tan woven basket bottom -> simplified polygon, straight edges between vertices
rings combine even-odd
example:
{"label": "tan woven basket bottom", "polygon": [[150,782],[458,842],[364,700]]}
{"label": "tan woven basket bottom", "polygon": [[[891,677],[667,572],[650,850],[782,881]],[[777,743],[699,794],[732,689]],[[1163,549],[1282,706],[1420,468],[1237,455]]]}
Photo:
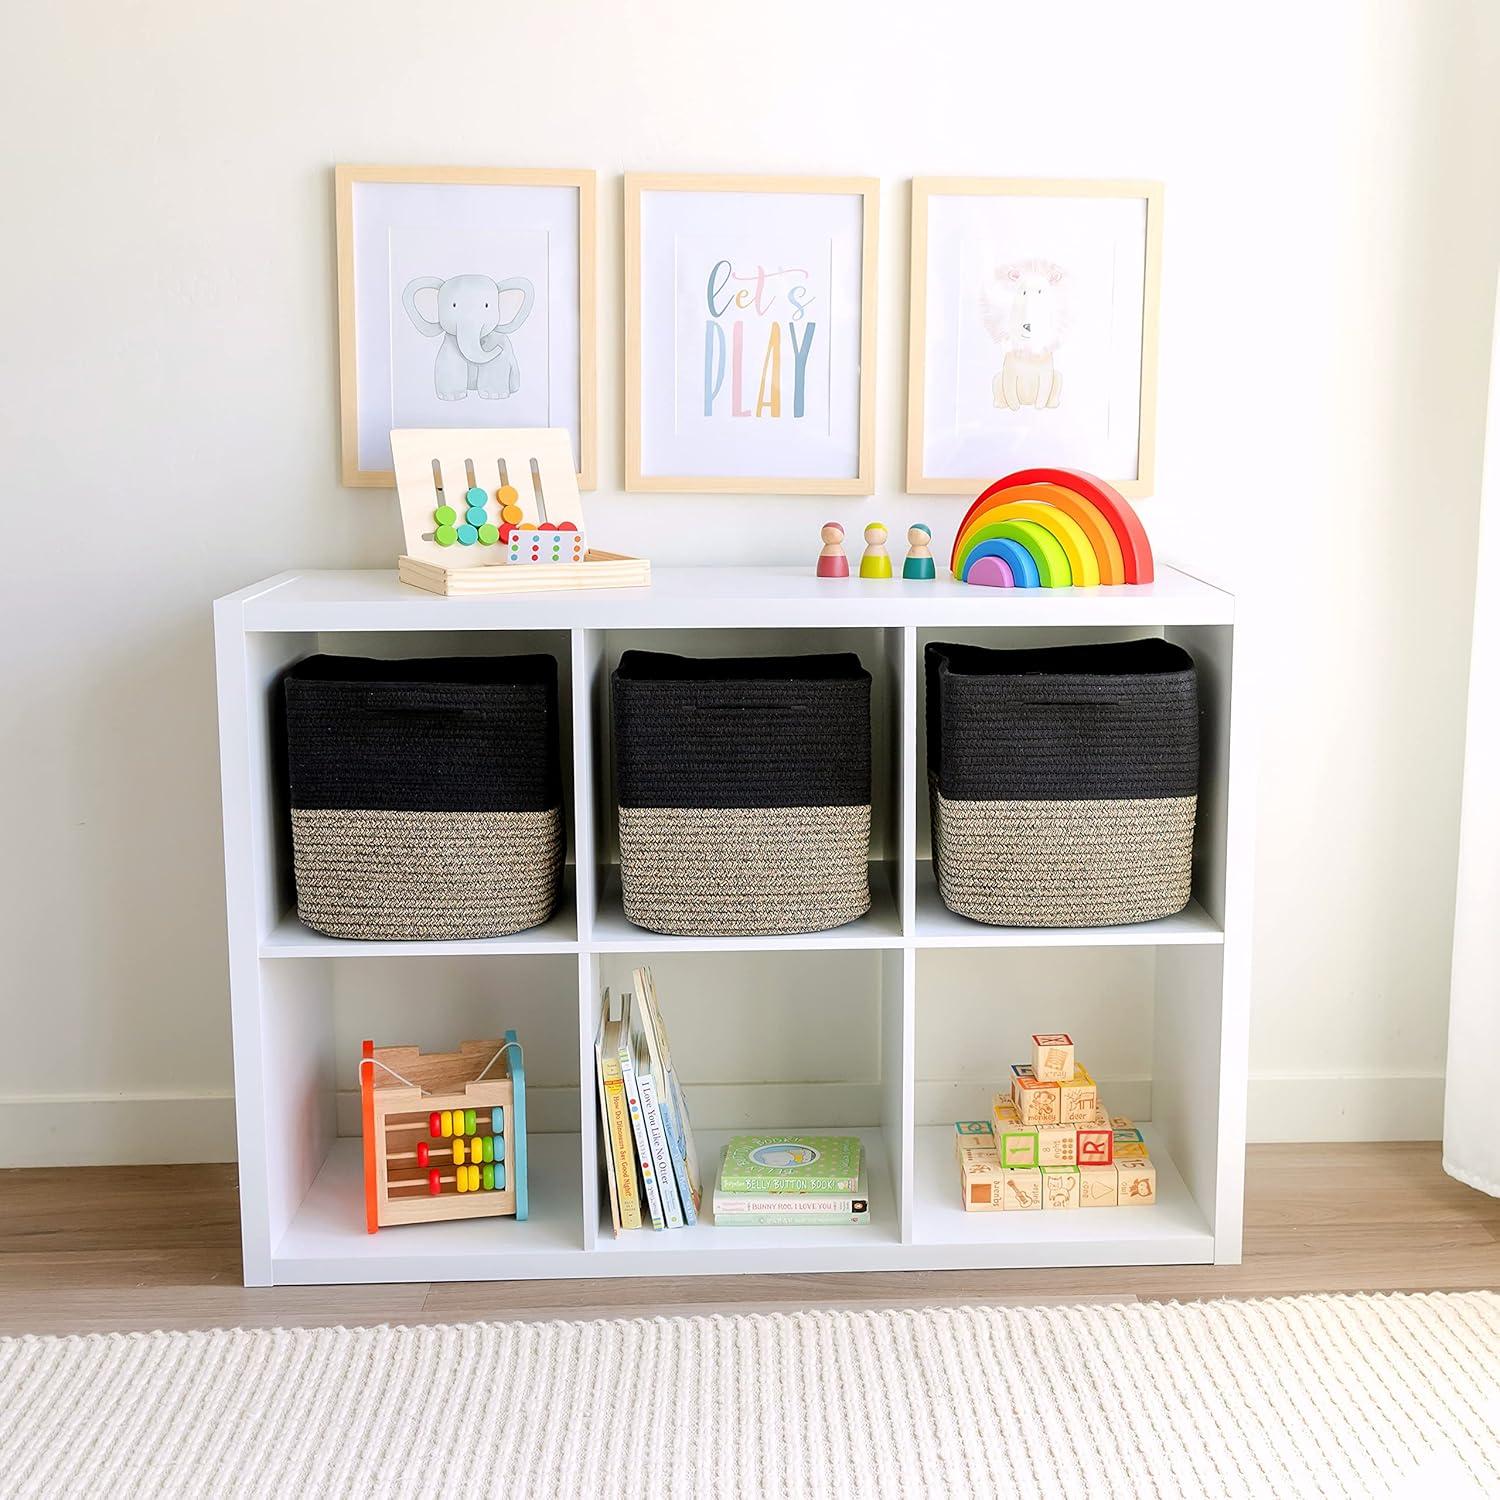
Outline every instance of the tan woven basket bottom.
{"label": "tan woven basket bottom", "polygon": [[502,936],[540,924],[549,918],[557,903],[565,846],[561,808],[527,812],[468,812],[365,810],[292,810],[293,848],[299,918],[308,926],[329,936],[375,940],[449,940]]}
{"label": "tan woven basket bottom", "polygon": [[864,914],[871,906],[868,876],[871,810],[866,806],[723,809],[619,808],[623,908],[628,921],[652,931],[676,935],[744,935],[813,932],[840,926]]}
{"label": "tan woven basket bottom", "polygon": [[1057,801],[949,801],[942,796],[931,783],[934,864],[942,900],[953,912],[988,924],[1042,927],[1118,925],[1153,920],[1182,910],[1190,900],[1192,848],[1197,796],[1177,798]]}

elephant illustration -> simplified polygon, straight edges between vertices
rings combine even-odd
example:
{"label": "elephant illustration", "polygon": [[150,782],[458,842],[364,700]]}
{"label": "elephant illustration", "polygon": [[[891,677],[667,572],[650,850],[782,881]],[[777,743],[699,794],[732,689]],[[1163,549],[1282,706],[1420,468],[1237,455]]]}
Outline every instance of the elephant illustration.
{"label": "elephant illustration", "polygon": [[[423,277],[414,279],[404,288],[402,303],[415,328],[426,338],[443,338],[435,359],[434,382],[436,394],[442,400],[462,400],[474,389],[482,399],[503,399],[520,390],[520,368],[509,335],[523,324],[534,306],[534,286],[528,278],[517,277],[498,282],[482,274],[463,274],[447,278]],[[512,320],[502,323],[500,309],[504,294],[520,292],[521,303]],[[428,291],[436,293],[436,321],[426,317],[417,305],[417,298]]]}

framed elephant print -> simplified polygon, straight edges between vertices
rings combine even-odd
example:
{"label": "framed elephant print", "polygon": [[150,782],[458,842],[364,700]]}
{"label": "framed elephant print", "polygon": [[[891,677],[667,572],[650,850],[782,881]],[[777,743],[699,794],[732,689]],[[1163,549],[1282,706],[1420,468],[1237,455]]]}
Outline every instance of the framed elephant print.
{"label": "framed elephant print", "polygon": [[339,296],[342,479],[345,485],[395,487],[388,435],[393,428],[551,427],[569,430],[582,489],[593,489],[596,474],[595,175],[590,171],[339,165],[335,171]]}
{"label": "framed elephant print", "polygon": [[867,178],[678,176],[626,174],[626,490],[861,495],[873,492],[876,255],[879,183]]}
{"label": "framed elephant print", "polygon": [[1130,499],[1150,494],[1154,486],[1155,402],[1163,189],[1145,182],[917,178],[912,184],[911,317],[909,353],[907,491],[975,494],[1002,474],[1036,466],[1069,466],[1100,475]]}

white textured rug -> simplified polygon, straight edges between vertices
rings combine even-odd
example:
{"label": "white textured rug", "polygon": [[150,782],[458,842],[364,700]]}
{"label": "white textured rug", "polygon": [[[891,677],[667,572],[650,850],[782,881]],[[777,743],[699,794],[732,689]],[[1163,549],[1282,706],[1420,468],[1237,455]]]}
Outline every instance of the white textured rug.
{"label": "white textured rug", "polygon": [[1253,1303],[949,1309],[437,1327],[137,1334],[0,1340],[0,1495],[515,1496],[1018,1496],[1254,1496],[1500,1494],[1500,1296],[1480,1294],[1297,1298]]}

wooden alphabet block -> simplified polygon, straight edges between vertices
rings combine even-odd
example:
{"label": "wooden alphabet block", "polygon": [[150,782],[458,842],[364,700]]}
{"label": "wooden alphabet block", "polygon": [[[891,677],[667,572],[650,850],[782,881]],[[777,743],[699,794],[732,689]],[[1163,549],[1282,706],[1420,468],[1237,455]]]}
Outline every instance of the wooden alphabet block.
{"label": "wooden alphabet block", "polygon": [[1020,1123],[1020,1116],[1010,1092],[994,1095],[992,1106],[992,1123],[995,1128],[1001,1128],[1005,1126]]}
{"label": "wooden alphabet block", "polygon": [[1023,1125],[1054,1125],[1060,1123],[1059,1085],[1046,1084],[1029,1077],[1017,1078],[1018,1095],[1016,1101]]}
{"label": "wooden alphabet block", "polygon": [[1110,1118],[1110,1123],[1113,1129],[1130,1129],[1134,1128],[1134,1122],[1130,1117],[1123,1115],[1112,1115]]}
{"label": "wooden alphabet block", "polygon": [[1075,1064],[1072,1076],[1058,1085],[1059,1091],[1060,1119],[1065,1122],[1077,1124],[1085,1123],[1092,1119],[1097,1103],[1097,1085],[1084,1067]]}
{"label": "wooden alphabet block", "polygon": [[1079,1128],[1076,1133],[1076,1158],[1079,1166],[1107,1166],[1112,1164],[1114,1159],[1114,1142],[1112,1132],[1107,1128]]}
{"label": "wooden alphabet block", "polygon": [[1081,1180],[1077,1166],[1049,1166],[1042,1169],[1042,1176],[1044,1208],[1048,1210],[1075,1209],[1081,1207]]}
{"label": "wooden alphabet block", "polygon": [[1038,1211],[1042,1208],[1042,1175],[1039,1168],[1025,1169],[1001,1169],[1003,1206],[1005,1210]]}
{"label": "wooden alphabet block", "polygon": [[1140,1162],[1149,1160],[1149,1150],[1143,1142],[1128,1142],[1122,1143],[1115,1143],[1113,1150],[1114,1159],[1117,1163],[1124,1162]]}
{"label": "wooden alphabet block", "polygon": [[1038,1126],[1037,1131],[1037,1160],[1042,1167],[1055,1166],[1071,1166],[1076,1164],[1076,1127],[1059,1124],[1050,1126]]}
{"label": "wooden alphabet block", "polygon": [[1114,1165],[1104,1166],[1082,1165],[1079,1169],[1081,1206],[1085,1208],[1114,1207],[1118,1205],[1118,1170]]}
{"label": "wooden alphabet block", "polygon": [[1013,1128],[1001,1128],[996,1137],[1000,1165],[1006,1169],[1033,1168],[1039,1166],[1038,1133],[1036,1129],[1018,1125]]}
{"label": "wooden alphabet block", "polygon": [[1113,1128],[1112,1137],[1116,1145],[1123,1145],[1131,1143],[1143,1143],[1144,1139],[1141,1132],[1135,1128]]}
{"label": "wooden alphabet block", "polygon": [[1119,1180],[1119,1206],[1148,1206],[1157,1202],[1157,1177],[1155,1167],[1148,1161],[1121,1163],[1117,1165]]}
{"label": "wooden alphabet block", "polygon": [[960,1147],[959,1159],[958,1163],[961,1169],[967,1162],[986,1162],[997,1167],[1001,1164],[998,1151],[991,1145]]}
{"label": "wooden alphabet block", "polygon": [[1011,1094],[1012,1100],[1019,1109],[1021,1094],[1021,1080],[1033,1078],[1031,1064],[1027,1063],[1011,1064],[1012,1083],[1011,1088]]}
{"label": "wooden alphabet block", "polygon": [[962,1162],[964,1149],[969,1145],[978,1144],[993,1147],[993,1137],[992,1128],[989,1121],[981,1120],[955,1121],[955,1155],[958,1160]]}
{"label": "wooden alphabet block", "polygon": [[989,1161],[967,1161],[961,1167],[961,1180],[962,1202],[965,1211],[999,1211],[1002,1206],[1000,1190],[1001,1180],[1001,1170],[996,1163]]}
{"label": "wooden alphabet block", "polygon": [[1071,1037],[1066,1034],[1033,1034],[1031,1039],[1033,1047],[1032,1074],[1037,1080],[1044,1082],[1061,1082],[1072,1077],[1074,1069],[1074,1045]]}

